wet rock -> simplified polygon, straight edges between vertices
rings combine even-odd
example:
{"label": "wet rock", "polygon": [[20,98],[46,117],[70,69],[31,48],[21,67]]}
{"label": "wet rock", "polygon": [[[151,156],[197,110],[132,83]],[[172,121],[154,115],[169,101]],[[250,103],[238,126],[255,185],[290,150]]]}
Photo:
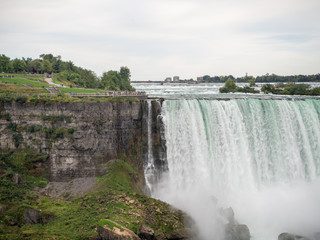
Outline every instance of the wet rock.
{"label": "wet rock", "polygon": [[316,232],[315,234],[314,232],[314,239],[316,240],[320,240],[320,232]]}
{"label": "wet rock", "polygon": [[250,233],[249,229],[246,225],[242,224],[230,224],[230,223],[226,225],[225,232],[225,239],[223,240],[250,240]]}
{"label": "wet rock", "polygon": [[24,217],[24,219],[27,223],[32,224],[37,224],[41,222],[40,214],[39,212],[35,210],[30,208],[26,208],[23,215]]}
{"label": "wet rock", "polygon": [[278,236],[278,240],[309,240],[311,239],[301,236],[288,233],[282,233]]}
{"label": "wet rock", "polygon": [[159,230],[156,232],[158,233],[156,237],[154,238],[157,240],[167,240],[167,239],[164,234],[164,233]]}
{"label": "wet rock", "polygon": [[191,229],[183,228],[181,229],[176,229],[169,233],[166,233],[165,235],[166,239],[171,240],[178,240],[189,239],[190,237],[193,233]]}
{"label": "wet rock", "polygon": [[[98,226],[97,228],[100,240],[140,240],[140,239],[135,233],[128,229],[114,222],[116,225],[121,226],[122,229],[120,230],[119,228],[115,227],[112,228],[114,229],[111,229],[106,225],[103,227]],[[109,221],[113,222],[110,220],[109,220]]]}
{"label": "wet rock", "polygon": [[152,240],[155,238],[154,235],[154,230],[148,226],[144,224],[143,223],[140,227],[139,234],[139,236],[141,239]]}
{"label": "wet rock", "polygon": [[232,208],[231,207],[224,209],[222,209],[224,208],[220,209],[220,215],[228,221],[228,223],[235,224],[236,222],[234,216],[234,212]]}

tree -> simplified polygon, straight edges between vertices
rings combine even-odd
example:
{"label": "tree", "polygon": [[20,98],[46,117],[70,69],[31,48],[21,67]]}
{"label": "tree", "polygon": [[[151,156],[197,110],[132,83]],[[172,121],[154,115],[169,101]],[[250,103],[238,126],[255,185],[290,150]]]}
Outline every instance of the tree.
{"label": "tree", "polygon": [[42,69],[41,64],[41,60],[39,59],[34,59],[36,60],[32,60],[30,63],[30,71],[33,73],[41,73]]}
{"label": "tree", "polygon": [[222,93],[235,92],[237,88],[236,84],[235,84],[231,78],[228,78],[224,86],[225,87],[223,87],[218,90]]}
{"label": "tree", "polygon": [[0,56],[0,72],[12,72],[13,68],[12,64],[9,57],[8,57],[3,54],[1,55]]}
{"label": "tree", "polygon": [[128,67],[121,67],[120,70],[120,76],[121,80],[120,89],[127,90],[133,90],[131,85],[130,84],[130,78],[131,76],[130,71]]}
{"label": "tree", "polygon": [[13,71],[16,73],[20,72],[24,72],[27,71],[27,66],[25,62],[25,61],[19,59],[15,59],[12,61]]}
{"label": "tree", "polygon": [[53,70],[52,65],[49,60],[45,59],[47,60],[43,60],[41,63],[41,71],[47,73],[51,73]]}
{"label": "tree", "polygon": [[116,71],[107,71],[109,72],[104,72],[102,77],[101,79],[100,86],[103,88],[112,90],[116,90],[118,91],[122,89],[120,88],[121,82],[121,78],[118,72]]}
{"label": "tree", "polygon": [[132,86],[130,84],[130,72],[129,68],[125,67],[120,67],[120,72],[116,71],[112,71],[104,72],[100,82],[99,84],[99,88],[101,88],[113,90],[123,90],[130,91],[134,90]]}

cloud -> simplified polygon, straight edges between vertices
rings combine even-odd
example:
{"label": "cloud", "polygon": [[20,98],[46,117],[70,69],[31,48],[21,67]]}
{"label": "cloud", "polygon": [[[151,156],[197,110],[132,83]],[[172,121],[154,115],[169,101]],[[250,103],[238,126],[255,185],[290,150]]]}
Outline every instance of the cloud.
{"label": "cloud", "polygon": [[247,72],[254,75],[274,72],[278,74],[311,74],[318,73],[320,44],[318,40],[320,35],[320,17],[317,12],[320,6],[320,2],[316,0],[302,1],[303,0],[261,1],[246,0],[242,1],[231,0],[221,1],[201,0],[197,1],[185,0],[168,0],[156,1],[138,0],[134,1],[126,0],[94,0],[90,1],[62,0],[53,1],[37,0],[24,1],[20,0],[3,0],[0,12],[0,45],[3,53],[11,57],[37,57],[42,53],[52,53],[81,66],[96,71],[99,76],[104,71],[125,65],[130,68],[133,80],[162,80],[167,76],[179,75],[183,78],[192,78],[206,74],[214,75],[229,74],[240,76]]}

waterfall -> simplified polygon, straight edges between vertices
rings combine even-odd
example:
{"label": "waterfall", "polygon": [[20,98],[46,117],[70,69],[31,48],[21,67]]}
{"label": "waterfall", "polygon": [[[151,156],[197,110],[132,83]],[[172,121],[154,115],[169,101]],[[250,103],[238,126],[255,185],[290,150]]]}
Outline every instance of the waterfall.
{"label": "waterfall", "polygon": [[[219,219],[216,204],[222,207],[233,207],[236,219],[240,222],[248,225],[251,231],[252,239],[265,240],[277,239],[278,234],[282,232],[290,232],[304,234],[310,234],[320,230],[320,183],[319,179],[320,169],[320,101],[311,99],[294,101],[286,100],[234,99],[227,101],[191,99],[193,100],[165,100],[162,109],[162,115],[165,126],[168,171],[163,175],[161,181],[156,184],[153,196],[166,201],[184,210],[194,217],[198,224],[203,239],[220,239],[223,233],[216,223]],[[146,173],[151,173],[147,166]],[[151,161],[149,169],[153,169]]]}
{"label": "waterfall", "polygon": [[144,172],[146,185],[149,191],[152,192],[152,184],[155,177],[154,169],[155,169],[153,153],[152,131],[152,106],[151,101],[147,101],[147,117],[146,121],[147,125],[147,157],[144,166]]}

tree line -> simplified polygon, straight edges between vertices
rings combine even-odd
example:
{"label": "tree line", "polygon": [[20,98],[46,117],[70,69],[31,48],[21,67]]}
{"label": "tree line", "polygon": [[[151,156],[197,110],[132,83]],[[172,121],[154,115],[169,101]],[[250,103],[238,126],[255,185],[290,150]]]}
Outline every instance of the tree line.
{"label": "tree line", "polygon": [[77,66],[71,61],[63,61],[59,55],[55,56],[52,54],[42,54],[36,59],[22,57],[22,59],[15,58],[11,60],[11,59],[3,54],[0,54],[0,72],[7,73],[31,73],[33,74],[54,73],[56,79],[60,81],[68,81],[79,87],[94,88],[117,90],[123,90],[130,91],[134,90],[130,84],[130,79],[131,75],[128,67],[121,67],[119,71],[109,71],[103,73],[102,77],[98,77],[93,71]]}
{"label": "tree line", "polygon": [[[286,95],[304,95],[319,96],[320,94],[320,87],[311,88],[311,86],[307,84],[299,83],[285,83],[279,82],[281,83],[273,84],[267,83],[262,86],[261,88],[261,92],[268,94],[268,93]],[[246,86],[242,87],[237,86],[235,81],[230,78],[228,78],[224,86],[219,89],[220,94],[221,93],[239,92],[246,93],[260,93],[260,91],[252,87],[255,85],[254,82],[250,82],[250,86]]]}
{"label": "tree line", "polygon": [[225,83],[229,78],[233,81],[240,82],[257,82],[309,82],[320,82],[320,74],[308,75],[300,75],[282,76],[274,74],[268,74],[267,72],[267,74],[260,76],[255,77],[246,75],[247,76],[239,77],[235,78],[235,77],[231,75],[225,76],[214,76],[212,77],[208,75],[204,75],[202,78],[202,82],[213,83]]}

